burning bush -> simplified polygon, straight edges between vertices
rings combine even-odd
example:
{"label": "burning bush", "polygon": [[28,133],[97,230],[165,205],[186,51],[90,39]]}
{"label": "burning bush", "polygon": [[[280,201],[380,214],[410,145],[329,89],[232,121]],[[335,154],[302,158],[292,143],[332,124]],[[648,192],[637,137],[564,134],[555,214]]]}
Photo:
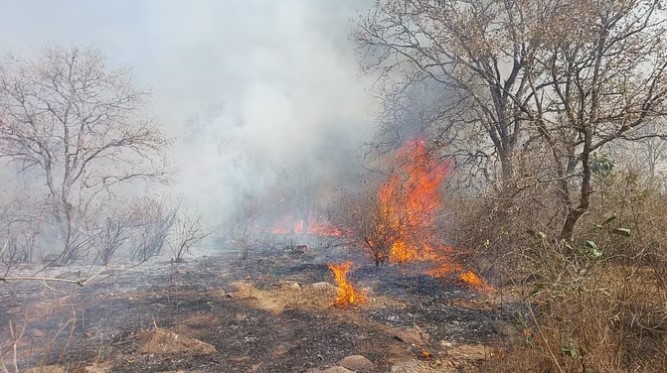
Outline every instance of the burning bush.
{"label": "burning bush", "polygon": [[346,246],[355,247],[364,247],[371,255],[377,267],[383,263],[400,264],[412,262],[427,263],[431,268],[425,274],[443,278],[454,277],[474,289],[487,291],[491,288],[484,280],[454,260],[458,250],[443,245],[442,229],[438,221],[443,205],[440,189],[451,168],[450,162],[440,160],[429,151],[425,141],[417,138],[405,143],[387,163],[393,168],[388,178],[379,184],[376,190],[354,194],[337,205],[334,214],[334,221],[344,234],[340,237]]}

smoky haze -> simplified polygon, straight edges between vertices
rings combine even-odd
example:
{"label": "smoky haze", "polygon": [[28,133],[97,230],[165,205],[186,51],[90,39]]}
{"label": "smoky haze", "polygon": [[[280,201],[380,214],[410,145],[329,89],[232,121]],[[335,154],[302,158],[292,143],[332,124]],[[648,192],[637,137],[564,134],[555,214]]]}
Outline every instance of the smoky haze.
{"label": "smoky haze", "polygon": [[150,110],[164,131],[175,140],[169,159],[175,172],[167,191],[197,205],[211,225],[219,224],[235,211],[242,196],[264,196],[296,168],[318,184],[350,176],[360,147],[372,134],[373,101],[368,93],[369,79],[360,75],[349,35],[353,25],[349,21],[364,3],[349,1],[294,1],[246,0],[242,1],[116,1],[108,3],[77,1],[62,3],[37,1],[3,2],[0,11],[7,16],[0,39],[3,52],[29,57],[37,56],[47,45],[92,46],[106,55],[110,66],[123,66],[132,70],[135,84],[152,92]]}

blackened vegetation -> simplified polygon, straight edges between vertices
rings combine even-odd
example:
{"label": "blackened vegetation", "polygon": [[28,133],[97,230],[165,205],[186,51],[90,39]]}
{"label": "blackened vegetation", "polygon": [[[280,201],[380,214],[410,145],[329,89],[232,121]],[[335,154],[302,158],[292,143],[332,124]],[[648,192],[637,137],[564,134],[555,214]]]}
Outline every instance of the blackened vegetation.
{"label": "blackened vegetation", "polygon": [[[288,280],[304,285],[322,281],[332,282],[326,263],[335,258],[323,253],[306,255],[274,250],[241,259],[235,254],[204,257],[182,264],[158,263],[121,273],[106,280],[83,287],[60,284],[49,285],[53,290],[29,283],[4,284],[0,287],[2,340],[8,335],[6,328],[9,322],[20,323],[27,317],[27,331],[20,344],[22,366],[57,364],[72,370],[96,362],[105,362],[113,372],[157,372],[181,369],[189,371],[262,372],[302,372],[314,367],[332,366],[344,356],[362,354],[376,363],[381,371],[388,371],[394,362],[421,357],[422,350],[438,351],[443,341],[474,344],[488,343],[495,338],[493,324],[498,315],[495,311],[476,310],[455,305],[457,299],[463,302],[479,298],[473,291],[424,276],[405,273],[394,267],[376,269],[368,260],[358,261],[350,279],[361,286],[373,288],[373,297],[386,297],[397,300],[380,307],[369,307],[351,310],[328,308],[317,310],[288,307],[279,313],[253,306],[253,299],[236,296],[233,282],[242,281],[269,292]],[[156,327],[191,336],[214,346],[218,352],[207,355],[185,353],[168,355],[140,354],[137,334]],[[431,337],[421,346],[412,346],[398,331],[417,327]]]}

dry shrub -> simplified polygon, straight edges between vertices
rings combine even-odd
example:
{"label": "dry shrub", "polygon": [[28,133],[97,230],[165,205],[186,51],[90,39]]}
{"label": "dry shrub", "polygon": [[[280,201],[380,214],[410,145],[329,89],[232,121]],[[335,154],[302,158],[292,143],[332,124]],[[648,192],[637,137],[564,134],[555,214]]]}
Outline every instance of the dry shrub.
{"label": "dry shrub", "polygon": [[667,362],[667,198],[659,191],[651,188],[636,172],[616,172],[596,175],[594,195],[591,199],[591,208],[578,225],[574,242],[568,242],[557,239],[564,214],[555,189],[551,186],[526,180],[509,196],[489,198],[457,198],[449,203],[452,225],[448,232],[452,244],[469,249],[473,253],[468,259],[506,293],[518,293],[520,301],[503,307],[525,332],[498,344],[498,357],[487,362],[484,367],[487,371],[520,372],[663,372]]}

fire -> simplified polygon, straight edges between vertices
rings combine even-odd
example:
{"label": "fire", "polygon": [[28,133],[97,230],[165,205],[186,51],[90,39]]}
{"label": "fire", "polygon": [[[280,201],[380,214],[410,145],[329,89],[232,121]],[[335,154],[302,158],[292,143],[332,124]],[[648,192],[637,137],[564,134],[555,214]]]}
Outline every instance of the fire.
{"label": "fire", "polygon": [[449,162],[439,160],[428,151],[425,141],[413,138],[400,148],[394,161],[394,169],[389,178],[378,190],[378,198],[384,220],[380,230],[394,236],[389,251],[389,262],[395,264],[419,261],[432,263],[435,267],[425,273],[434,277],[448,277],[458,273],[458,279],[467,285],[479,291],[487,291],[492,288],[483,279],[472,272],[464,270],[463,266],[452,260],[453,249],[440,244],[436,233],[438,213],[442,210],[441,185],[452,168]]}
{"label": "fire", "polygon": [[335,281],[338,287],[337,294],[334,304],[337,307],[345,308],[357,304],[365,303],[366,299],[364,294],[356,289],[354,287],[347,278],[347,275],[353,262],[347,261],[340,264],[328,264],[328,267],[334,276]]}
{"label": "fire", "polygon": [[381,186],[378,192],[378,197],[386,225],[383,229],[396,235],[396,239],[390,249],[390,262],[397,263],[403,263],[417,259],[432,247],[429,243],[431,234],[436,222],[437,214],[442,204],[439,189],[450,169],[449,163],[438,160],[429,153],[423,140],[411,140],[400,149],[395,160],[395,168],[387,182]]}
{"label": "fire", "polygon": [[492,291],[491,286],[482,278],[477,275],[471,271],[465,271],[459,275],[459,279],[469,286],[473,288],[478,291],[484,292],[488,292]]}

